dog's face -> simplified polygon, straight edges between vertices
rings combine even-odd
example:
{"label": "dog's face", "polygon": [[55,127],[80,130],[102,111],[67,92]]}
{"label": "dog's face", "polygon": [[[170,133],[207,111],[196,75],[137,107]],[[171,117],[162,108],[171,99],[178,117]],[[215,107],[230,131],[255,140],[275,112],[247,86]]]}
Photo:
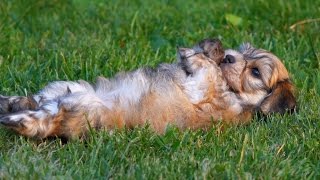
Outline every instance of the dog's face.
{"label": "dog's face", "polygon": [[257,49],[248,44],[243,44],[238,51],[232,50],[226,50],[224,59],[220,66],[223,74],[231,90],[235,92],[243,102],[243,105],[253,106],[261,110],[265,114],[276,112],[283,113],[287,110],[295,110],[296,102],[293,92],[293,86],[289,79],[288,73],[285,67],[277,57],[268,51],[261,49]]}

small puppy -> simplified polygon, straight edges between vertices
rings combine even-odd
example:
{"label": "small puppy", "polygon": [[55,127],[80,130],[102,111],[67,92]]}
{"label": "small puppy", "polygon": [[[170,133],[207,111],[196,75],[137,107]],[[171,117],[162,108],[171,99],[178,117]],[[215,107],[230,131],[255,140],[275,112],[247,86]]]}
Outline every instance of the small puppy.
{"label": "small puppy", "polygon": [[293,87],[286,69],[279,59],[271,53],[261,49],[257,49],[248,44],[242,45],[239,51],[233,50],[224,51],[220,41],[216,40],[205,39],[192,48],[179,48],[177,62],[172,64],[160,64],[156,69],[142,68],[132,72],[117,74],[112,80],[101,77],[97,78],[96,84],[92,85],[82,80],[77,82],[59,81],[51,83],[36,95],[28,97],[14,96],[8,97],[0,96],[0,123],[6,127],[10,128],[25,136],[40,138],[52,137],[59,137],[72,138],[85,136],[90,128],[106,130],[125,127],[131,128],[149,123],[154,132],[163,133],[169,123],[181,129],[206,129],[211,127],[214,122],[220,121],[230,124],[241,124],[249,122],[256,111],[260,111],[265,114],[276,112],[284,113],[287,109],[291,110],[295,108],[296,102],[293,93]]}

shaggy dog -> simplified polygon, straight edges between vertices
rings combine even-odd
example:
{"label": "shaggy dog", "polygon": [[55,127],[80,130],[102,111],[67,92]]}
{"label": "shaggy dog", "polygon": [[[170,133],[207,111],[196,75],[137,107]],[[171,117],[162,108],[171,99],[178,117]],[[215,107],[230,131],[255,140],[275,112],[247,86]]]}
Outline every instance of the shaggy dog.
{"label": "shaggy dog", "polygon": [[131,128],[148,123],[153,130],[158,133],[164,133],[168,124],[173,125],[181,129],[206,129],[212,127],[212,123],[219,121],[229,124],[242,124],[250,122],[253,114],[257,111],[267,114],[275,112],[284,113],[287,109],[291,110],[295,108],[296,102],[293,92],[293,86],[289,79],[288,73],[285,67],[277,57],[268,51],[254,48],[249,44],[242,45],[238,51],[229,49],[224,51],[220,41],[216,39],[205,39],[192,48],[178,48],[178,59],[176,63],[170,64],[161,64],[156,68],[141,68],[132,72],[120,73],[111,79],[98,77],[95,86],[81,80],[76,82],[66,81],[57,81],[49,84],[37,94],[29,97],[13,96],[0,96],[0,123],[6,127],[10,128],[23,135],[36,138],[57,137],[75,138],[85,136],[90,128],[105,130],[124,127]]}

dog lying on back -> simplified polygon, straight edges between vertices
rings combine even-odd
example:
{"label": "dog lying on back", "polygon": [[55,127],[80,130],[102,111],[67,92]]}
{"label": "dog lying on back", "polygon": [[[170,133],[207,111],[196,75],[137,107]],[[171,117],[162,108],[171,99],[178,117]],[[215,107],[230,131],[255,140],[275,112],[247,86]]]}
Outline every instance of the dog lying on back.
{"label": "dog lying on back", "polygon": [[253,114],[257,111],[267,114],[276,112],[284,113],[287,109],[291,110],[295,108],[296,102],[293,92],[293,86],[289,79],[288,73],[285,67],[277,57],[268,51],[254,48],[249,44],[242,45],[238,51],[229,49],[224,51],[220,41],[216,39],[205,39],[192,48],[179,48],[177,62],[172,64],[161,64],[156,68],[141,68],[132,72],[117,74],[114,78],[110,79],[99,77],[94,86],[83,80],[77,82],[65,81],[52,82],[37,94],[29,97],[13,96],[9,97],[5,96],[0,96],[0,123],[6,127],[10,128],[23,135],[36,138],[57,137],[75,138],[85,136],[90,128],[106,130],[125,127],[130,128],[148,123],[155,132],[164,133],[168,124],[173,125],[181,129],[206,129],[211,127],[214,122],[221,121],[228,124],[242,124],[250,122]]}

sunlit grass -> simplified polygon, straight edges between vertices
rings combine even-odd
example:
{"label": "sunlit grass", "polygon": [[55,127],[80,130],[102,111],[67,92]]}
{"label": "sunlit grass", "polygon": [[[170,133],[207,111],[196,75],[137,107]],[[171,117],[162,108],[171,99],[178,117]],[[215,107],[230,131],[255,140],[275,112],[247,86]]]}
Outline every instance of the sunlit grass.
{"label": "sunlit grass", "polygon": [[256,178],[269,178],[292,179],[311,178],[318,179],[320,175],[320,112],[319,108],[320,78],[319,72],[320,60],[320,40],[319,35],[320,23],[316,22],[299,25],[293,30],[289,29],[291,25],[301,20],[313,18],[319,18],[320,2],[308,0],[302,1],[262,1],[244,0],[236,2],[216,1],[185,1],[181,0],[167,1],[102,1],[76,0],[72,1],[12,0],[2,0],[0,6],[0,93],[7,95],[25,95],[35,93],[52,80],[72,80],[83,79],[92,82],[99,75],[110,77],[119,71],[130,70],[144,66],[154,66],[162,62],[174,62],[176,46],[189,46],[206,37],[219,37],[227,48],[237,48],[241,42],[250,42],[258,47],[270,50],[283,60],[291,74],[292,81],[296,84],[299,104],[299,110],[297,114],[281,116],[270,116],[266,122],[257,119],[249,126],[233,127],[219,133],[216,126],[210,132],[195,131],[180,132],[171,127],[166,134],[159,136],[146,127],[132,130],[119,130],[111,134],[107,132],[93,132],[87,140],[75,140],[63,145],[60,139],[37,141],[18,136],[4,128],[0,128],[0,178],[24,179],[51,178],[79,178],[83,179],[100,178],[133,179],[137,178],[154,179],[164,178],[169,179]]}

